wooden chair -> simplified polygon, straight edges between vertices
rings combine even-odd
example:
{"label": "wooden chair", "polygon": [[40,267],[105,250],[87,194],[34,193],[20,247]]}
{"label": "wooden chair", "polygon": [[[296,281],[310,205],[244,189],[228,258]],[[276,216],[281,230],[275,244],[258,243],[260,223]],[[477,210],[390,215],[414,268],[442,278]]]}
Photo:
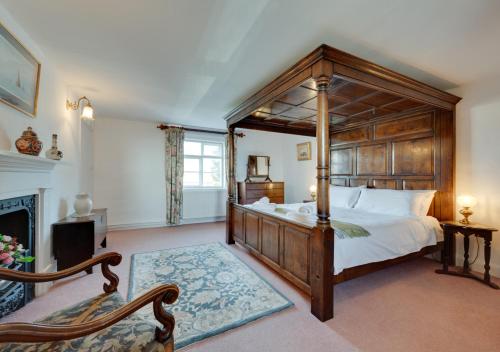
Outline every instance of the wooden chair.
{"label": "wooden chair", "polygon": [[[123,257],[117,253],[105,253],[66,270],[53,273],[29,273],[0,268],[0,278],[12,281],[33,283],[53,281],[64,278],[89,269],[101,263],[102,274],[110,282],[103,285],[104,293],[70,307],[54,313],[45,318],[34,323],[8,323],[0,324],[0,351],[39,351],[43,352],[68,351],[150,351],[173,352],[173,331],[175,324],[174,317],[164,309],[163,304],[171,304],[175,302],[179,293],[178,286],[171,284],[164,284],[153,289],[127,304],[117,291],[119,279],[108,267],[118,265]],[[149,303],[153,304],[154,316],[162,328],[151,322],[145,320],[133,313]]]}

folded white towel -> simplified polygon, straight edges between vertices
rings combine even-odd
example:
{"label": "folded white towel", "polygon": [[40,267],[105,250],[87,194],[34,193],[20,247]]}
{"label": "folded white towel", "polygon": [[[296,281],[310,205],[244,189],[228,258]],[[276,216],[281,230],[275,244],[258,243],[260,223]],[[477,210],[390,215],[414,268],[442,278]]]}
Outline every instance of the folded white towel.
{"label": "folded white towel", "polygon": [[267,197],[262,197],[262,198],[252,204],[270,204],[270,199]]}
{"label": "folded white towel", "polygon": [[315,207],[308,205],[303,205],[305,206],[301,206],[298,210],[298,213],[305,214],[315,214]]}
{"label": "folded white towel", "polygon": [[300,213],[295,211],[291,211],[286,214],[287,217],[296,221],[301,222],[310,223],[308,222],[313,222],[315,221],[315,217],[311,214]]}
{"label": "folded white towel", "polygon": [[256,202],[252,204],[252,208],[255,208],[253,209],[269,212],[274,212],[276,208],[276,204],[274,203],[262,203]]}

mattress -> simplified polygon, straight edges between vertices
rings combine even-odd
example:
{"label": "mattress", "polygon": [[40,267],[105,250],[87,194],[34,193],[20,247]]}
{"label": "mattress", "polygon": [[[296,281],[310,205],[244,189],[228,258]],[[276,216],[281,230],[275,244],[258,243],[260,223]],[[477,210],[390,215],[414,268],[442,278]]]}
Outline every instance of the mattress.
{"label": "mattress", "polygon": [[[442,231],[436,218],[428,216],[399,216],[362,211],[348,208],[331,208],[331,219],[354,224],[364,227],[371,235],[367,237],[347,238],[335,238],[334,255],[334,270],[335,274],[341,273],[344,269],[366,264],[395,258],[416,252],[427,246],[434,245],[443,238]],[[279,205],[278,211],[263,207],[248,205],[251,209],[277,217],[309,227],[313,227],[316,219],[314,214],[291,218],[283,209],[289,210],[293,213],[305,205],[303,203]]]}

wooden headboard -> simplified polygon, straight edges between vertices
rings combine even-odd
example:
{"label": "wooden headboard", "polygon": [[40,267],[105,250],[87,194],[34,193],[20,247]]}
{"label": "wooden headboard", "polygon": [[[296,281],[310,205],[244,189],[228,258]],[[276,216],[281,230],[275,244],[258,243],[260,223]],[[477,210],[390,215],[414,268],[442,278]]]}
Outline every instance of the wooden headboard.
{"label": "wooden headboard", "polygon": [[440,220],[452,220],[454,215],[454,116],[452,111],[434,110],[389,119],[372,121],[333,133],[331,145],[331,184],[346,186],[355,186],[366,185],[370,187],[379,188],[415,190],[420,189],[433,189],[438,190],[428,213]]}

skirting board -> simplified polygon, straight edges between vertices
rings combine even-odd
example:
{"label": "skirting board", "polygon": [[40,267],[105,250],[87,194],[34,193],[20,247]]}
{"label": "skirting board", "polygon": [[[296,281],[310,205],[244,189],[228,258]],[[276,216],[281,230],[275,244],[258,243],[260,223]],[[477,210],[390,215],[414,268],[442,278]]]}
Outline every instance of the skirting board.
{"label": "skirting board", "polygon": [[[470,265],[471,270],[481,275],[484,273],[484,263],[481,258],[475,263]],[[492,262],[490,262],[490,275],[496,277],[496,278],[500,278],[500,265]],[[457,254],[456,259],[456,265],[459,266],[463,266],[463,260],[464,262],[463,256],[458,256]]]}
{"label": "skirting board", "polygon": [[[52,286],[53,282],[47,282],[43,283],[36,283],[35,286],[35,297],[41,296],[42,295],[48,291],[51,286]],[[44,273],[48,273],[55,272],[56,270],[56,264],[57,263],[53,262],[47,266],[42,272]]]}
{"label": "skirting board", "polygon": [[[471,270],[481,274],[484,272],[484,241],[480,237],[477,241],[471,241],[469,248],[469,262],[473,261],[477,253],[479,254],[475,263],[470,264]],[[464,259],[463,240],[463,236],[457,236],[456,239],[457,243],[455,257],[456,261],[455,262],[457,266],[462,266]],[[500,279],[500,257],[492,253],[490,264],[490,275]]]}
{"label": "skirting board", "polygon": [[185,225],[190,224],[208,223],[215,222],[221,222],[226,220],[226,216],[221,216],[217,217],[194,218],[182,219],[180,225],[169,225],[165,222],[149,222],[139,223],[123,224],[109,225],[108,230],[109,232],[113,231],[128,230],[136,229],[153,228],[165,227]]}
{"label": "skirting board", "polygon": [[[476,263],[470,265],[472,271],[474,271],[480,274],[484,272],[484,262],[482,257],[479,257]],[[490,262],[490,274],[496,278],[500,278],[500,264],[494,262]],[[463,266],[463,260],[464,262],[463,254],[460,254],[458,248],[456,253],[455,260],[456,266]],[[426,256],[426,258],[432,259],[438,261],[440,260],[440,254],[436,253],[432,254]],[[474,254],[474,251],[469,252]],[[471,254],[472,258],[474,256]],[[481,249],[482,251],[482,244]]]}

